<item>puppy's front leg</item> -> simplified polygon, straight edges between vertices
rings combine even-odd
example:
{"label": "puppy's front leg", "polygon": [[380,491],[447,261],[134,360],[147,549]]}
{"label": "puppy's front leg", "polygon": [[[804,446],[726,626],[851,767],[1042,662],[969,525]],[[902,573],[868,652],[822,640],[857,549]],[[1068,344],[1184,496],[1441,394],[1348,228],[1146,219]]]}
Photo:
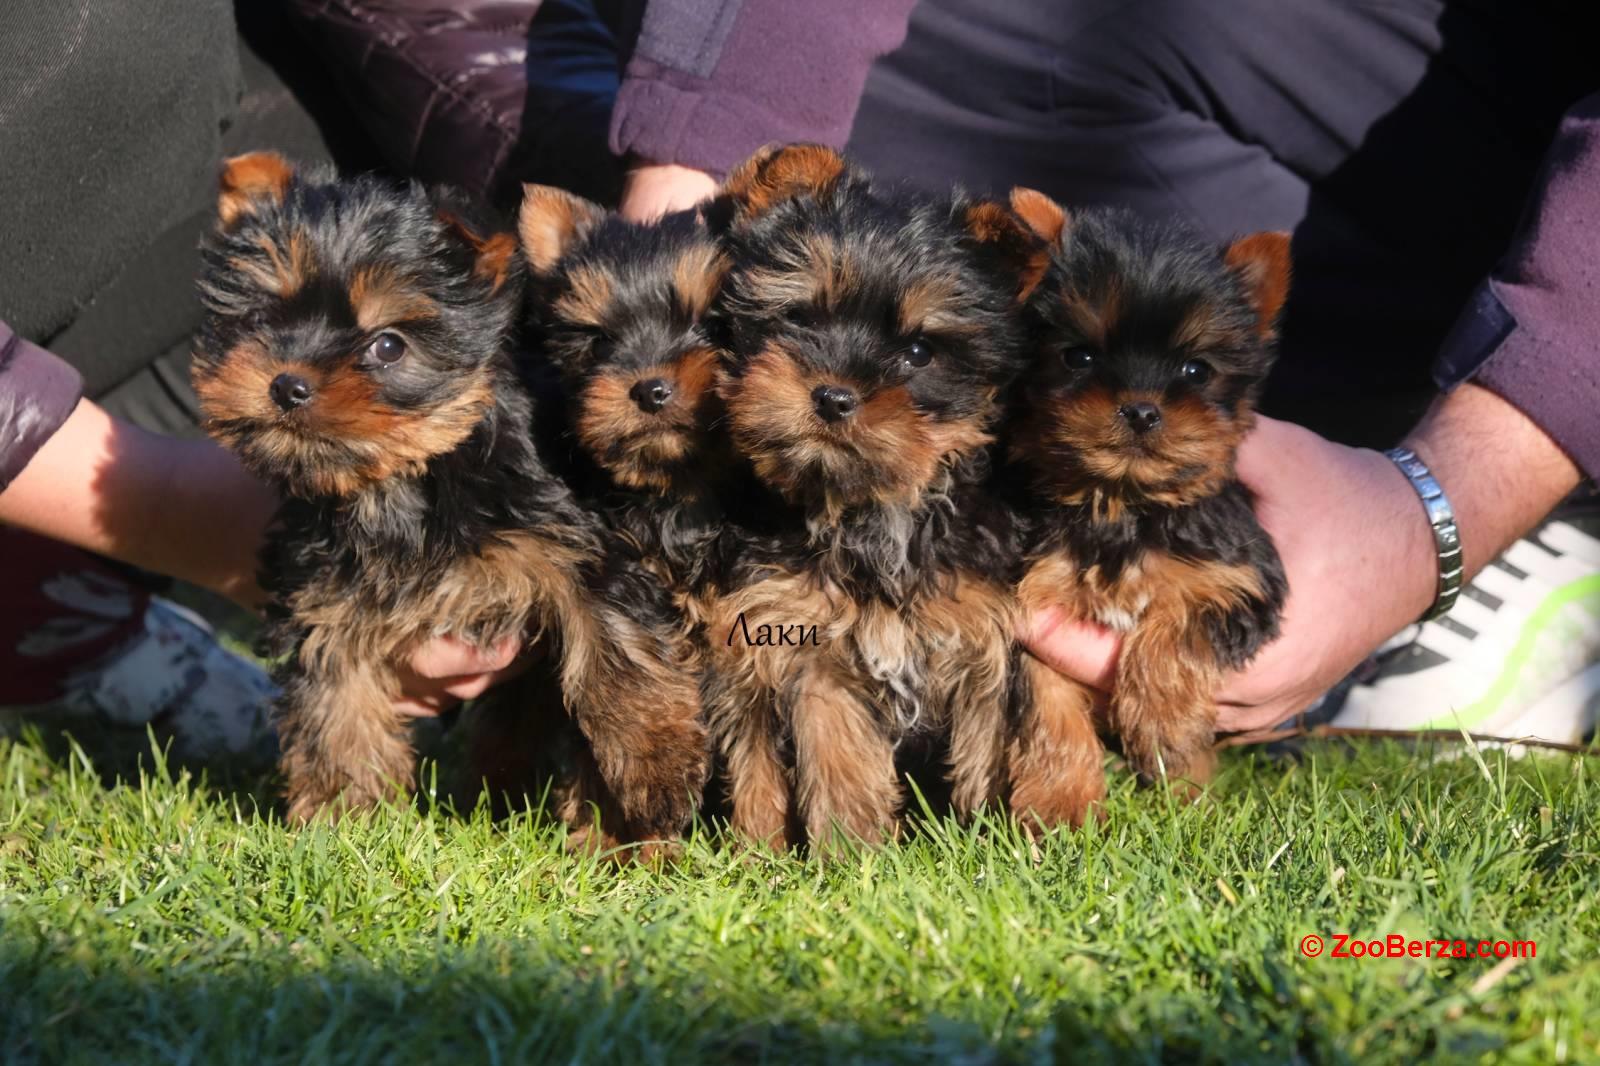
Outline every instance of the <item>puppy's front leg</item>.
{"label": "puppy's front leg", "polygon": [[374,668],[354,665],[331,672],[299,672],[286,679],[277,718],[287,782],[288,815],[291,822],[305,822],[323,813],[334,816],[405,795],[414,786],[415,756],[405,719],[392,706],[397,688],[393,677]]}
{"label": "puppy's front leg", "polygon": [[826,850],[840,833],[874,844],[894,832],[902,797],[892,746],[862,695],[825,662],[814,662],[799,678],[792,714],[799,805],[812,846]]}
{"label": "puppy's front leg", "polygon": [[710,767],[709,739],[703,724],[697,680],[685,665],[673,661],[657,636],[619,611],[603,610],[588,637],[571,626],[564,632],[564,682],[573,716],[590,744],[596,764],[636,840],[672,839],[682,834],[698,808]]}
{"label": "puppy's front leg", "polygon": [[1021,706],[1016,734],[1011,746],[1011,810],[1031,833],[1062,825],[1080,826],[1106,794],[1102,759],[1103,749],[1095,729],[1092,714],[1094,695],[1092,689],[1064,676],[1030,655],[1022,656]]}
{"label": "puppy's front leg", "polygon": [[1221,677],[1208,641],[1191,627],[1187,611],[1152,609],[1123,641],[1111,713],[1130,763],[1147,783],[1165,778],[1192,794],[1209,781],[1215,769],[1214,737],[1216,716],[1215,693]]}
{"label": "puppy's front leg", "polygon": [[751,676],[742,676],[743,687],[731,683],[727,677],[713,672],[707,683],[707,716],[725,762],[729,802],[731,807],[730,826],[744,840],[782,851],[793,843],[790,833],[793,810],[793,786],[782,756],[782,737],[772,692]]}

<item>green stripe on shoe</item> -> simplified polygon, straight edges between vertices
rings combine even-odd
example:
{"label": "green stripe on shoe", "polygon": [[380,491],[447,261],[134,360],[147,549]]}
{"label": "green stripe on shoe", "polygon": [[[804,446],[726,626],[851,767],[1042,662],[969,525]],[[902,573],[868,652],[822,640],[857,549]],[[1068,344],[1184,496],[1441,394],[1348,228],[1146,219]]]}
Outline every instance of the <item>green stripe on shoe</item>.
{"label": "green stripe on shoe", "polygon": [[1600,596],[1600,574],[1582,578],[1556,590],[1546,597],[1530,615],[1510,652],[1504,660],[1499,674],[1486,693],[1471,704],[1419,726],[1419,730],[1471,730],[1494,715],[1514,688],[1519,674],[1531,656],[1535,643],[1564,607],[1576,600],[1592,595]]}

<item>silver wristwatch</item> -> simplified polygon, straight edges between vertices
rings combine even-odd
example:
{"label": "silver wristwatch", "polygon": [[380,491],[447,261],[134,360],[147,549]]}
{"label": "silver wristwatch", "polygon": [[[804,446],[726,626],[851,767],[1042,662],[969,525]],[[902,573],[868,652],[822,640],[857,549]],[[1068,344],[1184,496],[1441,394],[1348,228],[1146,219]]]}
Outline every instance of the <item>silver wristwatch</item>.
{"label": "silver wristwatch", "polygon": [[1452,507],[1443,490],[1426,465],[1409,449],[1397,447],[1383,452],[1408,478],[1423,504],[1432,528],[1437,553],[1438,577],[1435,601],[1419,620],[1427,621],[1439,618],[1448,612],[1457,600],[1462,586],[1463,562],[1459,533]]}

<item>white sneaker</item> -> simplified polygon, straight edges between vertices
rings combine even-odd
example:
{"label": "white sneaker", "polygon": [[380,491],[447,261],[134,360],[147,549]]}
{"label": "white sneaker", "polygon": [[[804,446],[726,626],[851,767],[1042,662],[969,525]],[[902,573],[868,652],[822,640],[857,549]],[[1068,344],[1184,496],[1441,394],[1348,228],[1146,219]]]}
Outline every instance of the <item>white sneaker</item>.
{"label": "white sneaker", "polygon": [[1551,520],[1490,565],[1465,589],[1449,616],[1412,627],[1390,642],[1356,675],[1329,725],[1401,731],[1448,730],[1503,738],[1578,743],[1594,731],[1600,702],[1600,540],[1567,521]]}

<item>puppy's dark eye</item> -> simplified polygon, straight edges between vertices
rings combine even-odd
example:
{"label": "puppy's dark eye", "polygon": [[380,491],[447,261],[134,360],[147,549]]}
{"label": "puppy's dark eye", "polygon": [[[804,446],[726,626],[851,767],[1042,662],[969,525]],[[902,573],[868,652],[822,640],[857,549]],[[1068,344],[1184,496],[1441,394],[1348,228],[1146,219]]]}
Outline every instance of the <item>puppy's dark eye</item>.
{"label": "puppy's dark eye", "polygon": [[404,355],[406,350],[405,340],[393,333],[382,333],[370,344],[366,354],[372,362],[385,366],[398,362]]}
{"label": "puppy's dark eye", "polygon": [[1198,359],[1192,359],[1185,362],[1180,369],[1180,377],[1187,384],[1198,386],[1203,385],[1211,379],[1213,371],[1209,363]]}
{"label": "puppy's dark eye", "polygon": [[593,359],[599,362],[608,361],[614,353],[616,345],[615,339],[607,335],[599,335],[592,342],[590,352]]}
{"label": "puppy's dark eye", "polygon": [[1087,370],[1093,367],[1095,360],[1094,353],[1087,348],[1076,347],[1065,350],[1062,355],[1063,364],[1070,370]]}
{"label": "puppy's dark eye", "polygon": [[902,358],[904,363],[911,368],[924,368],[933,360],[933,349],[929,344],[923,341],[914,341],[904,352]]}

